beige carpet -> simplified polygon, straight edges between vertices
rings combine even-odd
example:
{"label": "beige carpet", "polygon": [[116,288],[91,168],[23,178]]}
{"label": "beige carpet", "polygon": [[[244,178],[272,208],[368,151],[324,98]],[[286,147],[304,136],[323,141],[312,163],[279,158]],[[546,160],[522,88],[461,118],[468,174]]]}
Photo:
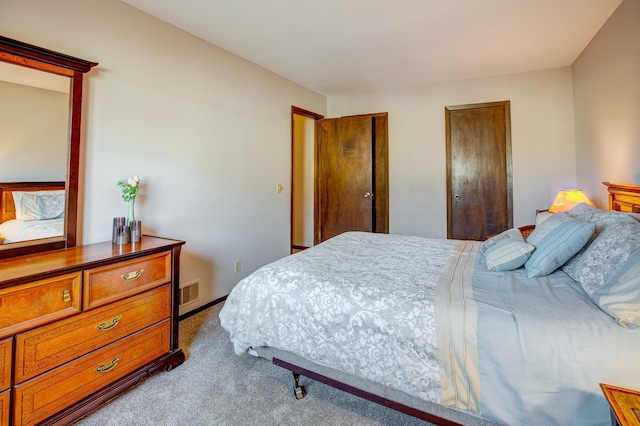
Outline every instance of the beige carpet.
{"label": "beige carpet", "polygon": [[429,424],[417,419],[303,377],[300,382],[307,388],[308,395],[303,400],[296,400],[292,392],[293,381],[291,372],[275,366],[268,361],[247,355],[238,357],[233,351],[228,334],[219,324],[218,313],[223,304],[219,304],[180,322],[180,345],[187,356],[187,362],[172,371],[156,374],[139,385],[78,422],[77,426],[178,425],[408,425],[424,426]]}

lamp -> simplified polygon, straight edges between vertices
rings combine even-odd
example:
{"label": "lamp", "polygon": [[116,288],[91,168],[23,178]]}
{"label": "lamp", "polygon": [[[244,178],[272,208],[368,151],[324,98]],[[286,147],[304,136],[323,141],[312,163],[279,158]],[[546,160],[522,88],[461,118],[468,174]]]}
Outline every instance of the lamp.
{"label": "lamp", "polygon": [[551,206],[548,211],[551,213],[561,212],[569,210],[575,206],[580,203],[586,203],[593,206],[593,204],[589,198],[584,194],[582,190],[574,189],[568,190],[560,190],[556,196]]}

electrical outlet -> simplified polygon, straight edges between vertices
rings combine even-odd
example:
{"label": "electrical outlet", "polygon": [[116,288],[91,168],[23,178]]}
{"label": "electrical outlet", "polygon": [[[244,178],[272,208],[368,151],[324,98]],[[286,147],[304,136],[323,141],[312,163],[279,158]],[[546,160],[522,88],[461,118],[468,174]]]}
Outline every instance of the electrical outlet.
{"label": "electrical outlet", "polygon": [[235,272],[237,273],[241,272],[241,262],[238,258],[238,260],[235,260],[234,266],[235,268]]}

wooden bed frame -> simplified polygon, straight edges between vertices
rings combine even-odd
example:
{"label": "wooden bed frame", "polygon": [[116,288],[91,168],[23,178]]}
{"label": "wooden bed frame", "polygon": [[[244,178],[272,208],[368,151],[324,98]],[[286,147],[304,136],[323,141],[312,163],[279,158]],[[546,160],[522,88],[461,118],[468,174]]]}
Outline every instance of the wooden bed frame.
{"label": "wooden bed frame", "polygon": [[[439,413],[414,407],[405,403],[393,400],[385,396],[351,384],[341,378],[344,374],[336,370],[314,366],[310,367],[306,364],[314,364],[304,360],[300,362],[283,359],[282,353],[275,352],[271,354],[273,364],[292,371],[294,378],[294,395],[300,400],[306,393],[305,389],[299,383],[299,377],[302,375],[393,409],[435,424],[451,426],[465,424],[466,420],[456,420],[449,418],[448,414]],[[609,210],[640,213],[640,186],[614,184],[603,182],[609,193]],[[525,230],[530,232],[533,227],[532,225]],[[441,406],[445,411],[449,408]],[[479,423],[484,423],[479,418]],[[450,409],[453,413],[456,410]]]}
{"label": "wooden bed frame", "polygon": [[0,223],[4,222],[8,220],[15,219],[16,215],[15,207],[13,197],[13,191],[23,191],[27,192],[49,190],[65,190],[65,181],[61,182],[18,182],[0,183]]}
{"label": "wooden bed frame", "polygon": [[640,186],[632,185],[613,184],[608,182],[603,182],[609,193],[609,210],[627,212],[640,213]]}

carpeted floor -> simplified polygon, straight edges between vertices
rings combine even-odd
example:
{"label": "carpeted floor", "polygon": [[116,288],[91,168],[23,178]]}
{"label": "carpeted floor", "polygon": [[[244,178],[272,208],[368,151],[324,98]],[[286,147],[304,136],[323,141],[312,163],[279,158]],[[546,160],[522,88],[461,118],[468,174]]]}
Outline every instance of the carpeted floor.
{"label": "carpeted floor", "polygon": [[291,373],[264,360],[247,355],[238,357],[233,351],[228,334],[219,324],[218,313],[222,307],[222,303],[180,322],[180,345],[187,357],[186,362],[175,370],[154,375],[139,385],[78,422],[76,426],[179,425],[363,425],[407,425],[424,426],[428,423],[303,377],[300,383],[307,387],[307,396],[301,400],[296,400],[292,393],[293,381]]}

